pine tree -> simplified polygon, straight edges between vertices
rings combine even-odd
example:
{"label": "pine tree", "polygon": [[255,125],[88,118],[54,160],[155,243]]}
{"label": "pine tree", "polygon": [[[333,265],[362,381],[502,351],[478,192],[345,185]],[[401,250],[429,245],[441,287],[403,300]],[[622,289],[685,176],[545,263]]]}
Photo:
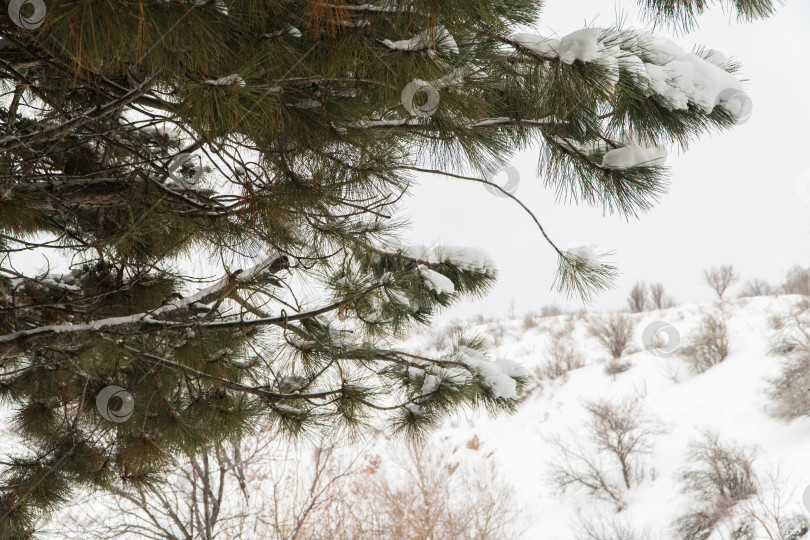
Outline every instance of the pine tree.
{"label": "pine tree", "polygon": [[[44,518],[79,489],[159,489],[160,478],[178,455],[191,455],[267,422],[289,437],[320,430],[354,434],[382,414],[396,431],[416,437],[460,407],[483,407],[494,413],[513,409],[526,372],[512,362],[490,360],[477,336],[460,335],[446,353],[432,359],[396,346],[399,338],[460,298],[483,294],[496,277],[495,265],[485,254],[466,248],[403,246],[396,206],[416,173],[484,183],[523,204],[490,179],[515,151],[540,146],[539,174],[561,197],[631,217],[648,210],[666,188],[665,145],[687,144],[709,130],[733,127],[746,103],[732,62],[711,49],[688,54],[656,35],[618,29],[586,29],[559,40],[514,32],[538,23],[541,2],[534,0],[382,0],[221,0],[136,2],[65,0],[10,0],[0,19],[0,150],[0,398],[27,444],[27,453],[5,458],[0,483],[0,538],[29,538]],[[610,285],[616,271],[588,246],[561,250],[531,214],[559,261],[558,290],[585,298]],[[745,20],[771,14],[776,0],[639,0],[651,20],[687,28],[712,3],[733,9]],[[33,254],[50,262],[39,273],[21,270]]]}

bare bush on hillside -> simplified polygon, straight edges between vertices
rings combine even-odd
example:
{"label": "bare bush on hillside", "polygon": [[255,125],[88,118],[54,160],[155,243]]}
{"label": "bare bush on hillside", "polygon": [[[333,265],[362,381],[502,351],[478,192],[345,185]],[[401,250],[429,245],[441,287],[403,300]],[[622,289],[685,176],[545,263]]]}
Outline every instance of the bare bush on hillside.
{"label": "bare bush on hillside", "polygon": [[[688,464],[679,473],[678,478],[681,484],[682,492],[695,502],[692,508],[677,518],[673,525],[678,537],[684,540],[707,539],[721,523],[726,522],[734,516],[734,506],[758,493],[757,480],[753,467],[756,452],[754,448],[721,441],[716,433],[705,432],[700,439],[692,441],[686,460]],[[734,523],[733,529],[737,531],[738,537],[745,532],[746,522]]]}
{"label": "bare bush on hillside", "polygon": [[694,372],[701,373],[726,359],[730,351],[730,338],[726,323],[722,314],[716,314],[708,313],[702,318],[698,330],[689,337],[686,344],[682,347],[681,352]]}
{"label": "bare bush on hillside", "polygon": [[619,359],[612,359],[606,363],[603,369],[605,374],[612,377],[615,381],[616,376],[627,371],[632,368],[633,363]]}
{"label": "bare bush on hillside", "polygon": [[526,331],[535,328],[539,325],[539,321],[540,317],[534,313],[526,313],[523,318],[522,325],[523,330]]}
{"label": "bare bush on hillside", "polygon": [[[389,538],[466,540],[471,538],[489,540],[518,537],[528,524],[525,516],[526,512],[509,484],[492,461],[483,459],[477,463],[463,462],[456,457],[458,449],[439,445],[428,446],[406,445],[390,459],[379,458],[372,462],[363,475],[353,478],[340,498],[334,501],[333,512],[344,517],[342,527],[316,537],[325,539],[329,538],[367,540],[380,540]],[[480,442],[475,437],[466,447],[475,452],[480,449]]]}
{"label": "bare bush on hillside", "polygon": [[564,376],[569,372],[585,366],[585,357],[572,337],[573,326],[567,325],[560,329],[551,329],[549,339],[544,351],[544,362],[538,369],[538,375],[544,379],[555,379]]}
{"label": "bare bush on hillside", "polygon": [[589,324],[588,329],[590,335],[596,338],[612,356],[615,359],[621,357],[632,340],[636,322],[625,314],[617,313],[606,316],[599,316],[594,318]]}
{"label": "bare bush on hillside", "polygon": [[545,318],[546,317],[560,316],[566,313],[566,311],[556,305],[546,305],[541,308],[540,316]]}
{"label": "bare bush on hillside", "polygon": [[576,538],[583,540],[652,540],[651,534],[647,531],[639,530],[631,525],[627,520],[623,519],[619,516],[603,516],[599,516],[591,517],[579,516],[578,521],[577,534]]}
{"label": "bare bush on hillside", "polygon": [[527,514],[510,485],[489,456],[470,456],[462,463],[456,449],[446,445],[418,446],[389,444],[390,456],[368,455],[363,448],[326,446],[305,451],[268,434],[203,454],[190,464],[179,464],[178,473],[157,493],[124,492],[92,498],[92,503],[74,507],[52,538],[85,540],[150,538],[156,540],[235,540],[245,538],[268,540],[381,540],[389,538],[466,540],[472,538],[488,540],[518,537],[528,525]]}
{"label": "bare bush on hillside", "polygon": [[552,476],[560,492],[575,486],[586,488],[592,495],[611,501],[619,509],[624,507],[623,494],[645,476],[645,469],[642,457],[652,450],[655,437],[662,432],[657,424],[643,413],[639,401],[635,398],[626,398],[615,402],[597,401],[586,403],[585,407],[589,415],[588,434],[565,441],[559,438],[552,441],[558,452],[551,466]]}
{"label": "bare bush on hillside", "polygon": [[782,291],[786,294],[795,294],[807,296],[810,296],[810,268],[804,268],[799,266],[795,266],[787,272],[785,279],[781,286]]}
{"label": "bare bush on hillside", "polygon": [[784,357],[780,373],[776,376],[768,380],[768,394],[772,401],[772,413],[779,418],[790,420],[810,414],[810,353],[810,302],[802,302],[791,310],[789,314],[778,316],[777,330],[771,340],[771,353]]}

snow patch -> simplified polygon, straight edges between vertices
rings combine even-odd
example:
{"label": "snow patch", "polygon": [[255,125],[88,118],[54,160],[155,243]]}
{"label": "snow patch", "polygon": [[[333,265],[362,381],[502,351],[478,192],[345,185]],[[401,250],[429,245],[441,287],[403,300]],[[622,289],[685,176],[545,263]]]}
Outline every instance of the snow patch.
{"label": "snow patch", "polygon": [[687,52],[671,40],[648,32],[629,32],[621,33],[611,29],[590,28],[575,31],[559,40],[538,35],[518,34],[513,36],[513,41],[532,52],[549,59],[556,58],[567,64],[578,62],[600,64],[608,69],[610,85],[616,85],[622,70],[646,82],[648,95],[656,95],[669,110],[687,110],[690,105],[709,113],[716,106],[727,107],[721,99],[721,93],[730,89],[742,91],[742,85],[736,77],[721,67],[728,60],[720,51],[710,50],[704,58]]}
{"label": "snow patch", "polygon": [[401,248],[401,252],[408,257],[431,264],[449,264],[464,270],[476,271],[489,273],[494,272],[496,268],[493,260],[485,250],[463,246],[448,245],[440,247],[432,247],[421,245],[410,245]]}
{"label": "snow patch", "polygon": [[437,51],[446,52],[457,54],[459,51],[456,41],[443,25],[424,31],[410,39],[394,41],[387,39],[381,41],[382,44],[391,49],[396,50],[415,52],[425,50],[432,50],[434,45]]}
{"label": "snow patch", "polygon": [[660,146],[654,146],[650,147],[636,141],[628,140],[623,147],[610,150],[603,156],[602,167],[613,169],[624,169],[641,166],[653,166],[662,165],[668,156],[667,148]]}
{"label": "snow patch", "polygon": [[204,84],[215,86],[230,86],[236,84],[240,86],[245,86],[245,83],[238,74],[233,74],[225,76],[215,79],[204,80]]}
{"label": "snow patch", "polygon": [[577,261],[581,261],[585,264],[592,267],[597,267],[601,266],[601,262],[599,261],[599,257],[595,250],[589,246],[585,245],[575,245],[567,248],[564,253],[572,257]]}
{"label": "snow patch", "polygon": [[496,398],[512,399],[517,397],[517,383],[516,378],[528,377],[528,371],[518,363],[507,359],[500,359],[488,362],[480,351],[462,345],[455,354],[457,360],[476,370],[483,380],[483,384],[488,387]]}
{"label": "snow patch", "polygon": [[419,265],[418,269],[428,289],[439,294],[455,294],[455,287],[452,281],[445,276],[435,271],[430,269],[423,265]]}

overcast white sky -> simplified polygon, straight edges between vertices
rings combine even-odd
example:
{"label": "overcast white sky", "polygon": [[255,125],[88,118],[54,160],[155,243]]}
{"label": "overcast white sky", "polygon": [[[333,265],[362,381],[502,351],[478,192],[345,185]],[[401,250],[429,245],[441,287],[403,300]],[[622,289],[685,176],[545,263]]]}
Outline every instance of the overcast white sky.
{"label": "overcast white sky", "polygon": [[[616,289],[595,299],[594,309],[621,309],[634,280],[662,281],[679,303],[710,300],[710,292],[700,281],[704,267],[732,262],[746,280],[755,276],[777,283],[791,265],[810,265],[810,60],[810,4],[804,0],[789,0],[774,18],[749,24],[738,24],[734,17],[718,9],[701,19],[700,30],[684,35],[668,35],[689,51],[698,43],[740,60],[754,108],[750,120],[730,131],[702,138],[684,152],[673,149],[667,163],[672,169],[670,190],[657,206],[638,220],[627,221],[617,216],[603,216],[600,209],[557,204],[536,173],[537,151],[522,154],[512,163],[520,172],[520,183],[516,194],[534,211],[556,243],[564,247],[574,243],[596,244],[600,251],[616,251],[613,259],[622,273]],[[550,303],[578,307],[550,290],[557,259],[530,219],[513,201],[493,196],[480,185],[424,176],[403,209],[412,219],[411,241],[418,243],[447,243],[476,246],[487,250],[497,262],[501,279],[485,299],[466,301],[446,312],[445,317],[465,317],[477,314],[504,316],[514,300],[518,315]],[[610,26],[623,16],[627,27],[644,28],[633,0],[548,0],[540,23],[547,33],[561,36],[587,25]],[[800,198],[801,177],[806,178],[807,196]]]}

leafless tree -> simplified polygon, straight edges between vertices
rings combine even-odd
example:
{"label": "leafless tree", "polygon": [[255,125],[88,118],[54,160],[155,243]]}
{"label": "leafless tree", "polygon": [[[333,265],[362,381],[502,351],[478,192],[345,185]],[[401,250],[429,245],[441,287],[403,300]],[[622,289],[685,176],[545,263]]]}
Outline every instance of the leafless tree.
{"label": "leafless tree", "polygon": [[705,283],[714,290],[720,300],[723,300],[723,297],[728,288],[739,279],[739,275],[732,265],[722,265],[718,267],[712,267],[705,270],[703,275]]}
{"label": "leafless tree", "polygon": [[594,402],[588,403],[586,407],[591,416],[591,432],[592,438],[599,450],[612,455],[619,464],[621,470],[623,483],[628,490],[631,485],[634,469],[634,460],[641,454],[649,452],[652,448],[652,437],[659,432],[644,416],[638,401],[634,399],[625,399],[614,403],[607,401]]}
{"label": "leafless tree", "polygon": [[756,278],[746,282],[738,295],[740,297],[751,297],[766,296],[774,294],[775,290],[771,284],[764,280]]}
{"label": "leafless tree", "polygon": [[614,475],[604,456],[594,451],[592,447],[579,440],[564,443],[561,439],[552,441],[556,448],[555,462],[552,466],[552,478],[562,493],[571,486],[578,486],[586,488],[593,495],[608,500],[615,504],[617,509],[624,508],[623,491],[620,483],[615,480]]}
{"label": "leafless tree", "polygon": [[[53,534],[51,538],[85,540],[117,539],[190,540],[240,540],[247,537],[265,540],[381,540],[390,538],[468,540],[492,540],[518,537],[529,523],[527,513],[494,463],[482,454],[479,459],[457,460],[458,447],[404,445],[392,442],[385,444],[386,457],[369,454],[365,446],[304,448],[267,436],[249,439],[202,455],[182,467],[161,492],[118,492],[116,496],[96,497],[72,508],[65,529]],[[480,444],[476,438],[468,444],[468,452],[478,451]]]}
{"label": "leafless tree", "polygon": [[810,268],[805,268],[798,266],[796,266],[789,270],[781,288],[785,294],[797,294],[806,296],[810,296]]}
{"label": "leafless tree", "polygon": [[637,281],[634,285],[627,300],[629,307],[632,312],[641,312],[646,311],[649,301],[647,287],[645,283],[641,281]]}
{"label": "leafless tree", "polygon": [[179,464],[176,472],[161,490],[141,491],[116,490],[112,493],[93,497],[72,508],[65,529],[55,537],[72,539],[145,538],[159,540],[234,540],[251,536],[269,540],[295,540],[305,530],[318,527],[341,481],[359,472],[357,456],[349,460],[339,458],[334,446],[315,447],[308,459],[304,449],[276,439],[272,431],[264,431],[260,435],[222,445]]}
{"label": "leafless tree", "polygon": [[609,316],[598,317],[594,319],[588,329],[590,334],[594,337],[609,351],[613,358],[620,358],[632,339],[634,330],[636,323],[628,315],[616,313]]}
{"label": "leafless tree", "polygon": [[552,441],[558,452],[552,467],[552,477],[561,490],[577,485],[586,488],[593,494],[611,501],[619,508],[623,508],[623,493],[644,476],[644,469],[640,457],[652,450],[654,439],[661,431],[657,424],[644,415],[636,398],[626,398],[617,402],[599,401],[585,404],[590,420],[587,438],[577,437],[572,443],[557,439]]}
{"label": "leafless tree", "polygon": [[655,309],[666,309],[674,306],[675,304],[673,300],[666,295],[664,286],[661,282],[650,285],[649,292],[649,296],[650,302]]}
{"label": "leafless tree", "polygon": [[810,521],[802,514],[788,512],[789,502],[795,499],[795,489],[788,489],[785,480],[778,470],[769,473],[767,489],[770,496],[766,497],[761,489],[753,496],[743,502],[743,515],[751,519],[764,536],[760,537],[772,540],[799,540],[805,537],[810,530]]}

